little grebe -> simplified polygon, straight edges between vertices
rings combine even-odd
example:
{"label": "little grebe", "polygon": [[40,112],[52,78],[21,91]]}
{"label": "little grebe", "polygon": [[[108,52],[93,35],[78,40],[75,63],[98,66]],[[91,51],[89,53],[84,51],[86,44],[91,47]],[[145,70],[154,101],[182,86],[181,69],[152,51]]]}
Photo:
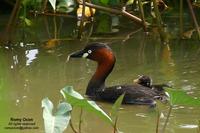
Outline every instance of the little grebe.
{"label": "little grebe", "polygon": [[92,43],[88,45],[83,49],[79,51],[74,52],[68,56],[70,57],[68,58],[81,58],[81,57],[89,59],[97,62],[97,67],[96,71],[90,80],[87,87],[86,91],[86,95],[90,97],[91,99],[96,100],[101,100],[109,102],[113,102],[117,100],[117,99],[120,95],[125,94],[123,101],[124,104],[132,104],[151,105],[155,105],[155,99],[161,95],[149,87],[147,87],[139,84],[129,85],[119,85],[110,87],[106,87],[105,85],[105,81],[107,77],[111,72],[114,66],[116,59],[110,47],[103,43]]}

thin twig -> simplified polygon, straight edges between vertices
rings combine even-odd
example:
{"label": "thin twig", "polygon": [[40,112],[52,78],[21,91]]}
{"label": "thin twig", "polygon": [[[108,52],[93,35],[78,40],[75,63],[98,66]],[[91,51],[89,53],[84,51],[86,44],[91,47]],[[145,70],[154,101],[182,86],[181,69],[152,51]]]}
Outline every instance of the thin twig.
{"label": "thin twig", "polygon": [[190,0],[187,0],[188,5],[190,10],[191,15],[194,22],[195,27],[198,34],[199,39],[200,41],[200,32],[199,27],[195,14],[193,10],[192,5]]}
{"label": "thin twig", "polygon": [[167,117],[165,121],[164,125],[162,129],[162,132],[160,133],[164,133],[168,122],[169,120],[170,115],[172,110],[172,106],[171,104],[168,112]]}
{"label": "thin twig", "polygon": [[[103,11],[108,12],[115,14],[124,16],[132,20],[140,25],[143,25],[142,20],[136,16],[135,16],[132,14],[128,13],[128,12],[115,9],[109,8],[110,7],[105,7],[97,5],[91,3],[85,2],[85,5],[92,8],[98,9]],[[82,2],[78,3],[82,5],[83,3]],[[147,22],[144,23],[149,24]]]}
{"label": "thin twig", "polygon": [[39,15],[50,16],[59,16],[71,18],[76,18],[76,16],[70,15],[65,13],[57,12],[54,13],[50,12],[38,12],[30,11],[31,14]]}

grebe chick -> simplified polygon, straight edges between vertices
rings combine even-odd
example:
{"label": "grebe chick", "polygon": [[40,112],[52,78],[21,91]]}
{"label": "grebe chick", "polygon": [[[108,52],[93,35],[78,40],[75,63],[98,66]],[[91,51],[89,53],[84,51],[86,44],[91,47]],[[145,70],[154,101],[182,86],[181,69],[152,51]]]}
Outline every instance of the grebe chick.
{"label": "grebe chick", "polygon": [[166,102],[168,99],[168,95],[165,91],[165,87],[170,88],[171,88],[171,86],[167,84],[153,84],[153,82],[152,78],[149,78],[151,77],[144,75],[142,75],[140,76],[132,82],[139,84],[143,86],[148,87],[155,91],[159,96],[162,96],[157,98],[161,100],[164,102]]}
{"label": "grebe chick", "polygon": [[95,72],[89,82],[86,91],[86,95],[90,97],[93,100],[99,100],[109,102],[115,102],[120,95],[125,94],[123,101],[124,104],[129,104],[150,105],[155,105],[155,101],[156,97],[160,97],[160,95],[154,90],[148,87],[141,85],[137,84],[127,85],[118,85],[109,87],[105,86],[105,81],[108,76],[112,71],[116,61],[115,55],[109,46],[103,43],[92,43],[88,45],[83,49],[79,51],[74,52],[69,55],[70,58],[86,58],[97,62],[97,67]]}

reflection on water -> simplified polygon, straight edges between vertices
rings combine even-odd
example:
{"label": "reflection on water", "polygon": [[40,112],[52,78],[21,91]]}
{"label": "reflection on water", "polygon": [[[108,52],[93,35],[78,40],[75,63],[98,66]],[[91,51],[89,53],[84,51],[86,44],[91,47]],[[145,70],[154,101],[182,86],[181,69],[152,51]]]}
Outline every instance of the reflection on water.
{"label": "reflection on water", "polygon": [[[10,117],[32,117],[39,127],[38,132],[43,132],[43,121],[42,117],[41,100],[45,97],[49,97],[56,105],[61,99],[61,95],[59,92],[61,88],[67,85],[72,85],[76,90],[82,94],[84,94],[87,83],[95,69],[96,65],[94,62],[83,59],[71,60],[66,63],[67,55],[73,51],[77,50],[85,46],[85,41],[69,40],[56,42],[56,46],[51,40],[51,47],[46,47],[43,45],[48,44],[43,42],[45,34],[42,34],[40,40],[32,41],[35,43],[24,42],[23,46],[18,42],[14,48],[4,47],[0,48],[0,92],[0,105],[4,107],[0,114],[3,116],[3,124],[0,125],[6,125],[8,122]],[[117,60],[115,67],[113,71],[107,80],[107,84],[110,85],[122,84],[127,83],[132,84],[134,79],[139,75],[143,74],[152,76],[154,83],[167,83],[171,84],[176,88],[185,90],[189,94],[195,97],[199,97],[200,93],[199,89],[200,85],[200,69],[199,65],[200,47],[197,42],[192,41],[184,42],[179,42],[173,39],[169,45],[164,45],[159,42],[156,36],[152,35],[145,35],[141,32],[138,32],[130,39],[123,43],[120,41],[115,41],[109,44],[115,53]],[[119,129],[125,133],[139,132],[140,133],[155,133],[157,116],[156,109],[151,109],[145,106],[129,106],[123,105],[119,115]],[[192,107],[176,106],[173,109],[169,124],[167,128],[167,133],[181,133],[196,132],[197,122],[200,118],[200,107]],[[84,111],[83,132],[92,133],[112,132],[112,128],[94,115]],[[160,105],[160,108],[165,117],[160,120],[162,125],[168,110],[168,105]],[[75,109],[73,116],[73,121],[77,127],[78,124],[79,109]],[[97,102],[108,113],[111,108],[111,104]],[[65,132],[72,132],[70,128]],[[25,45],[27,44],[34,44],[32,45]],[[31,130],[29,132],[36,132]]]}
{"label": "reflection on water", "polygon": [[30,62],[31,64],[33,60],[36,59],[36,55],[38,54],[38,49],[31,49],[33,50],[29,50],[25,51],[25,54],[27,58],[26,62],[26,66],[29,66],[30,64]]}

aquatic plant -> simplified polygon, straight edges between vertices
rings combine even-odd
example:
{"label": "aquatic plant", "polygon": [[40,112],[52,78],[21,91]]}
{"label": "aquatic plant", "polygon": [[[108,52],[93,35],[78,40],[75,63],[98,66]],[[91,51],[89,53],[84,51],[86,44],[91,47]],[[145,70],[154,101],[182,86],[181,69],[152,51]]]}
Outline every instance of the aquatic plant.
{"label": "aquatic plant", "polygon": [[70,113],[72,109],[71,105],[65,102],[60,103],[57,108],[57,111],[54,115],[53,112],[53,105],[51,101],[47,98],[44,98],[42,101],[43,112],[43,116],[45,128],[45,132],[48,133],[62,133],[67,127],[71,118],[71,117]]}
{"label": "aquatic plant", "polygon": [[[166,129],[167,125],[167,124],[169,121],[170,115],[174,106],[178,105],[181,106],[179,105],[186,106],[200,106],[200,98],[195,97],[195,98],[190,96],[186,94],[187,93],[181,90],[169,88],[167,88],[167,92],[169,95],[169,108],[164,124],[161,130],[161,133],[164,133]],[[159,125],[160,113],[157,120],[157,128]]]}
{"label": "aquatic plant", "polygon": [[[45,132],[48,133],[62,133],[70,124],[70,126],[74,133],[81,133],[82,116],[83,110],[88,111],[95,114],[96,116],[100,118],[105,122],[109,124],[113,127],[114,133],[120,132],[117,127],[118,117],[118,112],[122,103],[125,94],[123,94],[117,99],[113,105],[111,111],[109,116],[106,112],[105,112],[93,101],[89,100],[85,98],[80,94],[74,90],[72,86],[66,86],[60,91],[64,98],[64,101],[59,104],[57,108],[57,112],[53,115],[53,105],[51,102],[48,98],[44,98],[42,101],[43,112],[43,116],[45,127]],[[176,105],[193,106],[200,106],[200,98],[194,98],[188,95],[184,92],[185,91],[168,88],[167,87],[167,91],[169,95],[169,110],[166,117],[164,124],[160,131],[160,133],[164,133],[166,130],[167,124],[169,121],[170,115],[174,106]],[[74,107],[79,107],[81,111],[80,110],[79,123],[78,130],[76,129],[71,120],[71,114],[72,112]],[[159,112],[156,127],[156,133],[159,133],[160,116]],[[157,111],[161,112],[161,109]]]}
{"label": "aquatic plant", "polygon": [[[45,132],[48,133],[62,133],[67,127],[69,125],[75,133],[81,133],[82,116],[83,110],[85,110],[93,113],[100,118],[112,126],[114,130],[114,133],[118,132],[117,125],[118,116],[118,112],[123,100],[124,94],[119,97],[116,101],[112,107],[111,113],[111,117],[101,109],[94,101],[88,100],[86,99],[77,92],[74,90],[72,86],[66,86],[60,91],[64,98],[64,102],[60,103],[57,108],[57,112],[53,115],[53,105],[51,101],[47,98],[44,98],[42,101],[43,112],[43,116],[45,128]],[[73,110],[74,107],[78,107],[82,110],[81,111],[79,119],[79,126],[78,130],[76,129],[72,123],[71,118],[71,114]]]}
{"label": "aquatic plant", "polygon": [[[181,0],[179,1],[157,0],[127,0],[123,1],[119,0],[92,0],[94,1],[88,0],[79,1],[71,0],[43,0],[45,1],[39,0],[16,0],[15,6],[14,6],[11,17],[6,29],[8,32],[10,28],[16,21],[16,17],[19,16],[19,18],[23,23],[25,25],[30,26],[31,23],[28,14],[29,12],[35,15],[66,16],[64,17],[77,17],[78,24],[78,28],[77,37],[79,38],[83,38],[85,28],[87,24],[85,23],[92,23],[94,19],[99,19],[99,14],[105,14],[106,11],[111,16],[115,15],[120,18],[120,16],[125,17],[134,23],[134,27],[136,25],[143,28],[144,32],[152,31],[156,27],[158,32],[160,36],[161,41],[166,43],[169,42],[170,37],[169,33],[165,30],[166,26],[166,22],[163,19],[163,15],[172,15],[175,13],[179,12],[179,21],[180,39],[190,39],[195,32],[197,36],[200,40],[200,30],[198,22],[198,14],[195,13],[199,10],[199,1],[192,2],[189,0],[185,1]],[[184,20],[184,12],[188,13],[194,23],[194,27],[188,31],[183,30]],[[102,33],[114,33],[117,31],[111,29],[112,25],[110,22],[110,26],[104,27],[105,31]],[[185,9],[182,7],[188,7]],[[77,16],[74,14],[77,13]]]}

